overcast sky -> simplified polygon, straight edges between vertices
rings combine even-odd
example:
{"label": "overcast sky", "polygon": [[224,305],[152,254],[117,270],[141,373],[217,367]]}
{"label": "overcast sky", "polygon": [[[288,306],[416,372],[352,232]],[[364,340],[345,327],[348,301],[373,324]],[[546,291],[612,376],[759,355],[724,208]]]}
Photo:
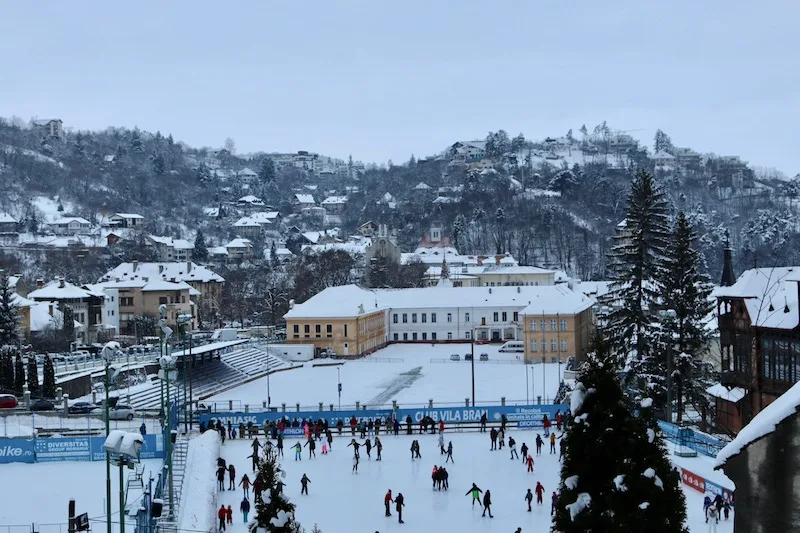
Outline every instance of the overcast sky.
{"label": "overcast sky", "polygon": [[800,45],[797,38],[800,2],[794,1],[569,1],[404,1],[213,2],[199,1],[75,2],[23,2],[0,0],[0,116],[62,118],[68,127],[97,130],[112,125],[162,131],[195,146],[220,146],[232,136],[239,152],[309,150],[337,157],[382,162],[435,153],[456,140],[479,138],[499,128],[535,139],[606,121],[613,129],[628,130],[651,147],[654,130],[659,127],[671,135],[674,144],[727,155],[736,154],[756,165],[773,166],[792,176],[800,172]]}

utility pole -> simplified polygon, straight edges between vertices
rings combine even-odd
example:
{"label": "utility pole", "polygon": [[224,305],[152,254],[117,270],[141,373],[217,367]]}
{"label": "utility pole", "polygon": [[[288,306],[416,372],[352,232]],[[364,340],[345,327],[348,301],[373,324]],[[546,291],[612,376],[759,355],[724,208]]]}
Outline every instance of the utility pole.
{"label": "utility pole", "polygon": [[474,366],[475,353],[474,349],[475,345],[475,332],[474,327],[470,336],[472,341],[471,344],[471,361],[472,399],[472,407],[475,407],[476,398],[475,397],[475,364]]}

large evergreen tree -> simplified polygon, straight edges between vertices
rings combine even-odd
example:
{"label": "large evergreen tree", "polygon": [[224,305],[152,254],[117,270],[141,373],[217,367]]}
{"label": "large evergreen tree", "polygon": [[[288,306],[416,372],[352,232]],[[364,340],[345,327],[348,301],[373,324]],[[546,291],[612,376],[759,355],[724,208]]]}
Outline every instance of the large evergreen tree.
{"label": "large evergreen tree", "polygon": [[631,359],[647,364],[658,335],[656,304],[661,292],[660,286],[663,275],[663,263],[670,236],[665,195],[648,172],[640,171],[633,181],[628,199],[627,215],[624,226],[619,229],[614,237],[614,244],[609,255],[611,289],[602,301],[611,309],[604,317],[606,333],[612,347],[623,364]]}
{"label": "large evergreen tree", "polygon": [[0,389],[5,392],[13,391],[14,387],[14,375],[13,360],[10,351],[4,350],[0,356]]}
{"label": "large evergreen tree", "polygon": [[678,389],[678,421],[682,415],[681,402],[684,394],[692,403],[703,400],[702,391],[708,386],[707,379],[708,372],[703,360],[708,344],[709,334],[703,322],[714,308],[709,298],[712,290],[712,285],[707,275],[703,274],[704,268],[702,257],[696,249],[697,235],[683,212],[679,212],[676,218],[667,250],[663,280],[663,302],[665,307],[675,311],[675,318],[665,321],[664,328],[667,338],[674,339],[674,349],[667,352],[674,354],[675,385]]}
{"label": "large evergreen tree", "polygon": [[17,345],[19,339],[18,326],[19,315],[17,307],[13,300],[13,293],[12,289],[9,285],[9,278],[5,272],[0,271],[0,346],[5,345]]}
{"label": "large evergreen tree", "polygon": [[13,390],[17,396],[22,396],[24,387],[25,379],[25,369],[23,361],[20,353],[18,352],[15,357],[14,366],[14,385]]}
{"label": "large evergreen tree", "polygon": [[275,451],[271,447],[267,450],[263,448],[257,475],[265,489],[262,496],[262,500],[255,505],[256,513],[255,520],[251,521],[250,528],[251,533],[255,533],[258,528],[262,528],[271,533],[300,533],[302,529],[299,523],[295,522],[294,515],[296,507],[282,491],[278,489],[277,484],[280,478],[284,477],[283,472],[278,463]]}
{"label": "large evergreen tree", "polygon": [[45,398],[55,398],[56,392],[55,369],[52,361],[48,353],[45,357],[44,361],[43,374],[42,393]]}
{"label": "large evergreen tree", "polygon": [[[561,533],[578,533],[607,531],[631,533],[687,533],[685,500],[679,485],[679,477],[675,475],[667,457],[665,447],[651,412],[650,400],[641,401],[635,407],[624,394],[616,374],[616,360],[605,343],[599,337],[593,341],[594,352],[589,355],[571,396],[570,409],[571,420],[563,435],[565,449],[562,463],[561,482],[552,530]],[[634,407],[638,408],[639,414],[634,414]]]}
{"label": "large evergreen tree", "polygon": [[208,251],[203,231],[198,229],[194,243],[194,248],[193,255],[197,260],[202,261],[206,261],[208,258]]}
{"label": "large evergreen tree", "polygon": [[258,173],[259,180],[262,184],[266,184],[275,180],[276,174],[276,170],[274,160],[268,157],[263,159]]}
{"label": "large evergreen tree", "polygon": [[61,334],[62,334],[62,340],[67,350],[71,349],[71,343],[75,341],[74,323],[75,323],[73,310],[71,306],[65,305],[62,310],[63,316],[63,322]]}
{"label": "large evergreen tree", "polygon": [[38,372],[38,367],[35,355],[28,358],[27,381],[28,389],[32,397],[38,397],[40,389],[39,383]]}

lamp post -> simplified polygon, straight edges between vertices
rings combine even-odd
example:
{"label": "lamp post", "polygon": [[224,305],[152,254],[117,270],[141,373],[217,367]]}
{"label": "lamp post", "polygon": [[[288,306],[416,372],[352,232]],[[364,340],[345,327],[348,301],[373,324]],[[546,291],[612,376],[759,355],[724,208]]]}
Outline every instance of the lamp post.
{"label": "lamp post", "polygon": [[340,376],[340,369],[337,365],[336,371],[337,369],[337,379],[338,399],[338,403],[339,411],[341,411],[341,400],[342,386]]}
{"label": "lamp post", "polygon": [[526,385],[526,404],[530,404],[529,397],[529,389],[528,368],[528,364],[526,359],[525,361],[525,365]]}
{"label": "lamp post", "polygon": [[159,323],[162,335],[162,345],[161,350],[163,354],[160,359],[160,365],[165,379],[166,399],[166,417],[167,425],[166,446],[168,473],[169,499],[170,508],[169,517],[174,519],[174,498],[173,477],[172,444],[172,428],[170,398],[169,384],[170,378],[170,372],[174,369],[175,365],[173,358],[168,353],[168,342],[173,332],[171,328],[166,325],[167,315],[167,306],[163,304],[159,306],[160,318]]}
{"label": "lamp post", "polygon": [[543,390],[543,398],[545,402],[547,402],[546,393],[546,358],[543,354],[542,359],[542,368]]}
{"label": "lamp post", "polygon": [[[101,351],[101,357],[104,361],[105,371],[104,386],[105,384],[105,398],[104,405],[105,427],[107,439],[110,434],[109,399],[110,377],[109,378],[110,366],[113,359],[115,350],[119,350],[120,344],[114,341],[110,341],[105,344]],[[107,533],[112,533],[111,516],[111,465],[110,454],[107,449],[106,454],[106,517]]]}
{"label": "lamp post", "polygon": [[124,468],[127,467],[132,468],[134,464],[139,462],[139,456],[141,447],[143,443],[143,436],[138,433],[131,433],[119,430],[115,430],[107,435],[106,439],[103,446],[106,451],[107,457],[114,455],[113,462],[119,466],[119,490],[120,512],[120,533],[124,533],[125,529],[125,511]]}
{"label": "lamp post", "polygon": [[[182,410],[184,421],[184,430],[187,434],[190,427],[192,414],[189,409],[192,401],[191,394],[191,377],[187,378],[187,363],[185,346],[183,350],[182,363],[183,399]],[[193,317],[191,314],[182,314],[178,316],[178,322],[180,327],[181,337],[185,344],[186,333],[185,329],[187,324],[191,324]],[[189,359],[191,359],[191,338],[192,336],[190,328],[189,335]],[[189,383],[189,389],[190,393],[188,403],[187,400],[187,379]],[[191,369],[191,360],[189,366]]]}
{"label": "lamp post", "polygon": [[475,353],[474,349],[475,345],[475,330],[473,327],[471,335],[471,374],[472,396],[472,406],[474,409],[476,400],[475,395],[475,364],[474,366]]}

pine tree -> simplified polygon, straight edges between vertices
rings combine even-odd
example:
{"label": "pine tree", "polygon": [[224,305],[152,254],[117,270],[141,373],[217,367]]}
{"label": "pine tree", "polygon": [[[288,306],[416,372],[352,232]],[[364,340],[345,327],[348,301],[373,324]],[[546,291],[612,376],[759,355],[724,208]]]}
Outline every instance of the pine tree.
{"label": "pine tree", "polygon": [[130,148],[133,153],[143,153],[144,149],[140,133],[138,129],[134,129],[131,133],[130,140]]}
{"label": "pine tree", "polygon": [[163,156],[160,152],[156,152],[152,157],[151,155],[151,161],[153,168],[154,173],[158,175],[163,175],[166,170],[166,162]]}
{"label": "pine tree", "polygon": [[49,355],[46,355],[44,360],[42,393],[45,398],[55,398],[56,389],[55,372],[52,360]]}
{"label": "pine tree", "polygon": [[194,248],[193,255],[197,260],[202,261],[206,261],[208,258],[208,251],[203,231],[198,229],[194,243]]}
{"label": "pine tree", "polygon": [[14,365],[14,385],[13,390],[17,396],[22,396],[24,387],[25,379],[25,369],[23,361],[20,353],[18,352],[16,355]]}
{"label": "pine tree", "polygon": [[270,264],[272,268],[276,268],[279,266],[279,262],[276,245],[275,241],[273,239],[270,246]]}
{"label": "pine tree", "polygon": [[19,339],[18,326],[19,316],[18,309],[13,300],[13,293],[12,289],[9,285],[9,279],[5,272],[0,271],[0,346],[5,345],[16,345]]}
{"label": "pine tree", "polygon": [[675,360],[674,370],[678,388],[678,422],[682,416],[681,402],[684,393],[690,401],[695,402],[703,398],[702,392],[708,385],[706,378],[707,373],[703,360],[707,349],[709,336],[703,322],[713,309],[713,304],[708,300],[712,290],[712,285],[707,275],[703,273],[702,257],[695,247],[697,242],[697,235],[682,210],[676,218],[667,250],[663,282],[663,294],[664,306],[675,311],[675,317],[666,324],[665,328],[668,338],[675,339],[676,345],[674,352]]}
{"label": "pine tree", "polygon": [[670,153],[674,150],[671,139],[667,134],[662,131],[663,130],[658,129],[655,134],[654,141],[654,152],[664,151]]}
{"label": "pine tree", "polygon": [[604,317],[606,334],[611,345],[623,364],[632,356],[635,361],[648,363],[658,332],[656,316],[656,301],[660,294],[660,284],[663,273],[664,258],[670,236],[665,195],[647,171],[640,171],[634,180],[629,194],[626,222],[613,238],[615,242],[609,255],[611,289],[602,301],[612,309]]}
{"label": "pine tree", "polygon": [[14,390],[14,377],[13,362],[11,352],[5,349],[0,356],[0,389],[6,392]]}
{"label": "pine tree", "polygon": [[27,377],[27,381],[28,389],[32,397],[39,397],[39,390],[38,367],[36,357],[29,357],[28,360]]}
{"label": "pine tree", "polygon": [[276,174],[275,163],[271,158],[267,157],[261,163],[258,175],[260,182],[264,184],[274,181]]}
{"label": "pine tree", "polygon": [[257,475],[265,489],[261,501],[256,504],[256,514],[255,519],[250,526],[251,533],[255,533],[257,528],[263,528],[270,533],[300,533],[303,528],[293,519],[296,507],[283,492],[278,490],[277,483],[280,477],[284,477],[283,471],[278,464],[275,451],[270,448],[270,450],[263,449]]}
{"label": "pine tree", "polygon": [[74,313],[72,307],[68,305],[65,305],[62,310],[63,316],[63,322],[61,334],[62,341],[67,349],[70,349],[71,343],[75,340],[74,325]]}
{"label": "pine tree", "polygon": [[640,416],[634,415],[632,403],[625,396],[616,375],[616,361],[607,344],[598,336],[593,341],[593,352],[589,355],[578,379],[570,401],[571,418],[564,434],[564,449],[560,487],[552,529],[561,533],[583,533],[587,531],[609,531],[633,533],[687,533],[685,500],[679,485],[679,478],[674,475],[647,400],[639,404]]}

